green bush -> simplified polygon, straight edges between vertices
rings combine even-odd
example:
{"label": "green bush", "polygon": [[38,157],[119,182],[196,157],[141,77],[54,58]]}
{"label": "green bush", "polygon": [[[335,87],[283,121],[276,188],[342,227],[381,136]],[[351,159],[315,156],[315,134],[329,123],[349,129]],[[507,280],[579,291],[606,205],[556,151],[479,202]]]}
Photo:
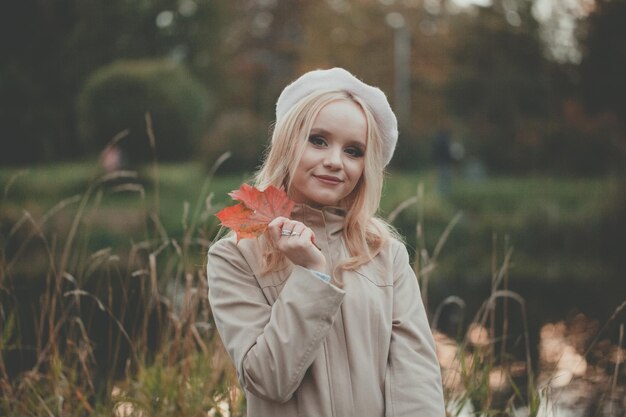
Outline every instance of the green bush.
{"label": "green bush", "polygon": [[254,113],[247,111],[229,111],[221,114],[216,120],[203,143],[203,150],[204,160],[211,164],[226,152],[231,152],[231,156],[220,168],[220,172],[224,173],[245,172],[249,173],[255,170],[261,163],[264,149],[270,141],[270,130],[269,123]]}
{"label": "green bush", "polygon": [[148,60],[119,61],[101,68],[93,73],[86,82],[79,96],[78,103],[78,123],[79,133],[87,149],[91,151],[101,150],[116,134],[126,129],[130,130],[128,136],[119,142],[126,158],[131,162],[139,162],[151,159],[152,153],[146,127],[145,114],[150,113],[156,141],[156,152],[160,160],[180,160],[193,154],[203,130],[210,105],[208,92],[186,69],[173,62]]}

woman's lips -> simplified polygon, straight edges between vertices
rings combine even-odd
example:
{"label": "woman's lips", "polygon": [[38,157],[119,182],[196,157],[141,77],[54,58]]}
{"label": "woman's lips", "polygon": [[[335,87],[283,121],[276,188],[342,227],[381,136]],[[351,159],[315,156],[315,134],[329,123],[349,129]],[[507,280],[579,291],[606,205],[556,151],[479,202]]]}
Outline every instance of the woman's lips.
{"label": "woman's lips", "polygon": [[322,175],[323,176],[314,175],[315,178],[321,182],[325,184],[332,185],[336,185],[342,182],[339,178],[330,176],[326,176]]}

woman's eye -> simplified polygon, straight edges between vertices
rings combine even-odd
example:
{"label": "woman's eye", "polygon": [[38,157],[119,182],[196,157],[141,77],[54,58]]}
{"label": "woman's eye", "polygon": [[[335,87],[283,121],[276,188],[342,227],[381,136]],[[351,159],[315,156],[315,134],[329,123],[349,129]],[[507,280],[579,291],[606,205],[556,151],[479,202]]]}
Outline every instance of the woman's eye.
{"label": "woman's eye", "polygon": [[364,155],[364,151],[361,149],[357,147],[350,147],[345,150],[345,152],[349,155],[353,157],[361,157]]}
{"label": "woman's eye", "polygon": [[310,136],[309,138],[309,142],[317,146],[322,146],[326,145],[326,141],[322,137],[318,136]]}

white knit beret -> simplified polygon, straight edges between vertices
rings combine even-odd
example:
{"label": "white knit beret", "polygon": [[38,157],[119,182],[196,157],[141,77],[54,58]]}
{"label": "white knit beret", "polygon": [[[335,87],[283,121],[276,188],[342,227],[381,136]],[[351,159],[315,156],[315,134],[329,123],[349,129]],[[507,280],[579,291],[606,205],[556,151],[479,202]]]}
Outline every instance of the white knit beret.
{"label": "white knit beret", "polygon": [[384,93],[378,88],[366,84],[344,69],[340,68],[333,68],[324,70],[315,70],[305,73],[285,88],[280,95],[276,104],[276,122],[280,121],[282,117],[302,99],[310,94],[319,90],[331,90],[346,91],[364,101],[369,107],[380,128],[382,144],[383,156],[386,165],[390,162],[397,142],[398,135],[397,120]]}

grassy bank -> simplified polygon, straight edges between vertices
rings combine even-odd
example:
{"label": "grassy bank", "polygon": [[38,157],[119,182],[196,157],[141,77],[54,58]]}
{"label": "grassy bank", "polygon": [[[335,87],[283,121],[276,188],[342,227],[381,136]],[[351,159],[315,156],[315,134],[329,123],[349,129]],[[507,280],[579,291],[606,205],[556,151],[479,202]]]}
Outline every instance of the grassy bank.
{"label": "grassy bank", "polygon": [[[602,320],[608,318],[625,289],[622,271],[626,269],[622,250],[625,244],[626,219],[626,182],[618,178],[572,179],[531,177],[521,178],[489,178],[478,182],[455,178],[446,196],[438,194],[434,171],[420,173],[393,172],[388,175],[381,206],[381,216],[394,216],[394,224],[405,237],[410,248],[424,247],[432,250],[448,224],[456,215],[460,217],[441,254],[430,287],[433,304],[452,294],[462,296],[475,310],[488,291],[494,254],[502,255],[506,244],[514,249],[514,261],[510,269],[511,285],[536,305],[535,329],[541,320],[561,318],[578,310]],[[161,233],[179,239],[192,217],[208,203],[216,209],[230,203],[227,193],[240,185],[250,174],[219,176],[207,180],[207,169],[199,162],[145,167],[127,177],[108,181],[98,188],[99,200],[96,210],[86,212],[82,221],[89,230],[86,244],[94,251],[113,246],[125,252],[134,241],[144,239],[148,232],[146,218],[159,219]],[[26,171],[0,170],[0,184],[5,184],[0,217],[5,233],[9,224],[17,222],[27,211],[35,220],[65,199],[80,195],[102,174],[96,165],[85,163],[36,167]],[[79,207],[78,201],[71,201],[48,220],[47,228],[61,231],[67,228]],[[556,303],[544,304],[542,295],[556,296],[564,291],[568,294]],[[419,220],[423,227],[419,242],[414,229]],[[38,269],[32,258],[24,267],[28,270]],[[399,213],[393,212],[404,203],[406,207]],[[421,195],[417,195],[418,185],[422,187]]]}

